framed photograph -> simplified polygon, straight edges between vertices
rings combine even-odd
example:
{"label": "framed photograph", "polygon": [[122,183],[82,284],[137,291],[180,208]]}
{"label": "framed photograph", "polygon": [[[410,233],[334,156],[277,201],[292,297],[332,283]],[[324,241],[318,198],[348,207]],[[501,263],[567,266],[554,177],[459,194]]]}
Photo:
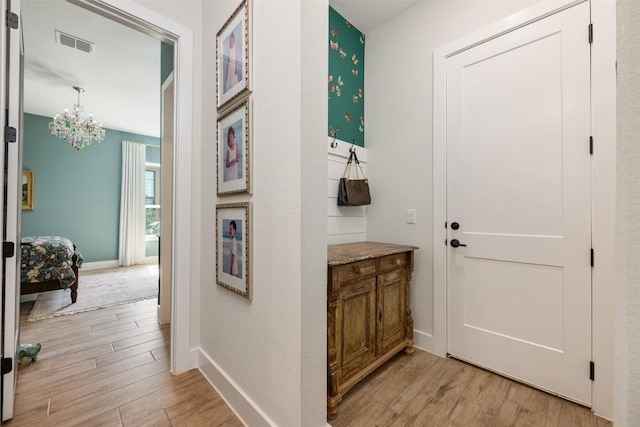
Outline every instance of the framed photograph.
{"label": "framed photograph", "polygon": [[251,224],[250,220],[251,214],[251,206],[250,202],[230,204],[221,204],[216,206],[216,280],[219,285],[251,300],[252,296],[250,254],[251,256]]}
{"label": "framed photograph", "polygon": [[217,124],[217,196],[238,193],[250,193],[250,150],[251,142],[249,97],[219,118]]}
{"label": "framed photograph", "polygon": [[34,171],[23,171],[22,176],[22,210],[33,210],[34,206]]}
{"label": "framed photograph", "polygon": [[216,74],[217,86],[217,106],[219,110],[227,105],[234,99],[249,91],[250,49],[249,0],[243,0],[217,34],[216,39],[216,48],[217,70]]}

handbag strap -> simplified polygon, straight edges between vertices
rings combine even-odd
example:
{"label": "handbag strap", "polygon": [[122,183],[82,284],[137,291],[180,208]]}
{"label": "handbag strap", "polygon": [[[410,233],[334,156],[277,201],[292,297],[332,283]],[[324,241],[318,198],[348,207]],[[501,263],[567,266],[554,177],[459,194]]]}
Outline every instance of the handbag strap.
{"label": "handbag strap", "polygon": [[343,174],[343,178],[349,179],[351,172],[351,167],[354,161],[356,165],[355,169],[356,173],[356,179],[360,179],[360,174],[362,174],[363,179],[367,179],[363,171],[358,158],[357,157],[355,150],[351,150],[349,158],[345,166],[345,169]]}
{"label": "handbag strap", "polygon": [[358,159],[355,151],[356,150],[352,151],[353,158],[356,164],[356,179],[360,179],[360,174],[362,174],[362,179],[366,179],[366,177]]}
{"label": "handbag strap", "polygon": [[345,168],[343,174],[343,178],[349,178],[351,169],[352,162],[353,162],[355,152],[351,151],[348,160],[345,165]]}

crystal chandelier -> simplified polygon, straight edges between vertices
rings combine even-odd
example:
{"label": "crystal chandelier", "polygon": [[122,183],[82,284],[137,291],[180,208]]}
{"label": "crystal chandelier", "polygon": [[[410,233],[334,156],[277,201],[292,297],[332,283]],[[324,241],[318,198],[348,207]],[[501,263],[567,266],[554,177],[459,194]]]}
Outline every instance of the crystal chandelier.
{"label": "crystal chandelier", "polygon": [[87,119],[83,119],[80,114],[84,110],[80,103],[80,94],[84,89],[77,86],[72,87],[78,92],[78,103],[73,105],[73,110],[70,114],[66,108],[62,115],[57,114],[49,124],[49,129],[52,134],[67,142],[76,150],[80,150],[87,146],[97,142],[101,142],[105,135],[105,130],[94,120],[91,113]]}

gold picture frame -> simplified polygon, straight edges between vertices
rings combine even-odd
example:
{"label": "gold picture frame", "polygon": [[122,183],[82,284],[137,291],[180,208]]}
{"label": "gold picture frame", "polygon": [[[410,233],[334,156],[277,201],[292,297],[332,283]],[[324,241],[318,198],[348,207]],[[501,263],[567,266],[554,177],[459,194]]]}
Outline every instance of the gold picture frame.
{"label": "gold picture frame", "polygon": [[34,171],[22,171],[22,210],[34,210]]}
{"label": "gold picture frame", "polygon": [[216,36],[216,103],[219,113],[235,100],[240,98],[251,90],[250,81],[251,44],[250,39],[251,35],[250,26],[250,0],[242,0],[231,16],[220,29]]}
{"label": "gold picture frame", "polygon": [[252,299],[251,242],[251,202],[223,204],[216,205],[216,280],[217,284],[250,300]]}
{"label": "gold picture frame", "polygon": [[218,118],[217,125],[217,196],[241,193],[251,193],[251,133],[250,98],[247,98]]}

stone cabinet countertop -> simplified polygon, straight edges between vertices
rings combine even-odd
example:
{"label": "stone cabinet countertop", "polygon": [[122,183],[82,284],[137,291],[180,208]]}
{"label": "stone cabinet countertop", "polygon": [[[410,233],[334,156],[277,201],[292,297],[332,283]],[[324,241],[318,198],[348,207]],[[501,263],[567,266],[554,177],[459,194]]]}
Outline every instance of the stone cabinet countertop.
{"label": "stone cabinet countertop", "polygon": [[380,258],[378,257],[420,249],[414,246],[364,241],[366,242],[360,242],[340,244],[328,245],[328,254],[327,261],[329,266],[336,266],[369,259]]}

